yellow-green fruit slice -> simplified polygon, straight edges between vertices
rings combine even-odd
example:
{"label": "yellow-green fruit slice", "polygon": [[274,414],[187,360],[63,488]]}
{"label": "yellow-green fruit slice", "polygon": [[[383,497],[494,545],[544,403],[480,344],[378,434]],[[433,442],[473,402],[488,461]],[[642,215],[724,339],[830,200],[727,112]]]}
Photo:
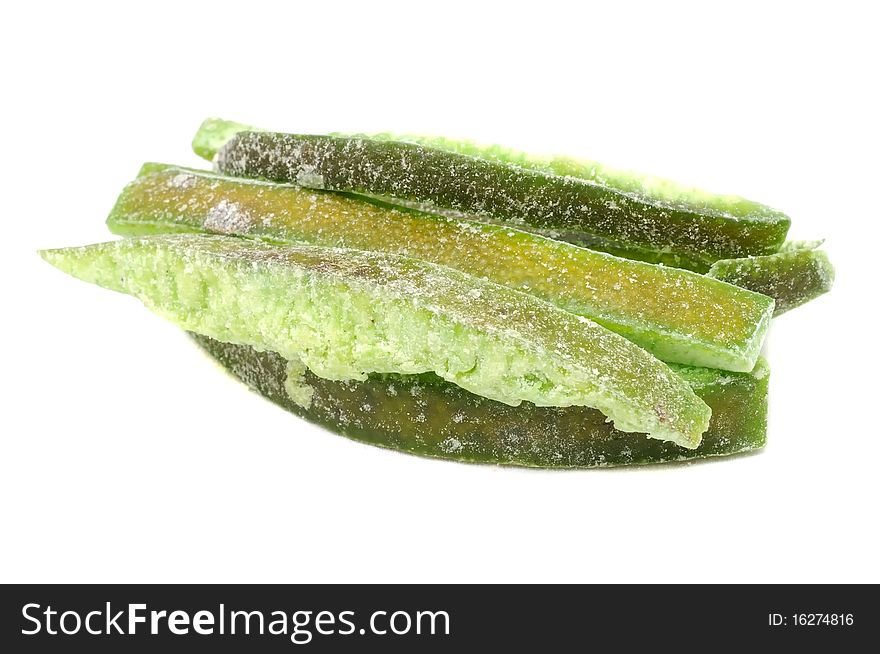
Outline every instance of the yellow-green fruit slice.
{"label": "yellow-green fruit slice", "polygon": [[539,297],[571,312],[588,318],[624,336],[666,361],[738,371],[751,371],[758,356],[772,316],[773,302],[767,297],[684,270],[626,260],[513,229],[401,209],[355,197],[147,163],[141,176],[125,188],[107,220],[112,232],[124,235],[195,231],[258,237],[278,242],[299,243],[377,251],[399,254],[447,266]]}

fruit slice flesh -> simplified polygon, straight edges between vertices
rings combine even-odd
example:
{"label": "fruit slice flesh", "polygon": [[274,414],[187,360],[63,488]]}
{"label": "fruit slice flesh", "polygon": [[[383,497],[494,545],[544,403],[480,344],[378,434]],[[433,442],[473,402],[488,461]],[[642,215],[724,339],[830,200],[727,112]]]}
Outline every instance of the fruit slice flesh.
{"label": "fruit slice flesh", "polygon": [[772,315],[772,301],[763,296],[687,271],[620,259],[510,228],[403,210],[352,197],[171,167],[147,163],[143,175],[126,187],[108,218],[109,227],[116,234],[135,235],[175,231],[203,231],[265,238],[275,241],[380,251],[408,256],[448,266],[536,296],[576,314],[585,316],[630,339],[665,361],[748,372],[754,367]]}
{"label": "fruit slice flesh", "polygon": [[803,304],[829,291],[833,285],[834,269],[826,253],[817,249],[822,241],[787,244],[779,253],[768,256],[721,260],[713,265],[706,275],[775,298],[775,315],[779,315]]}
{"label": "fruit slice flesh", "polygon": [[271,352],[258,352],[250,347],[228,344],[198,336],[195,340],[229,372],[269,400],[306,419],[356,440],[415,454],[459,461],[552,468],[595,467],[657,463],[729,455],[759,449],[765,445],[769,369],[763,357],[750,373],[735,373],[699,368],[675,367],[676,371],[712,409],[711,421],[698,449],[687,449],[670,442],[646,438],[643,434],[619,432],[597,410],[584,407],[538,407],[526,402],[515,408],[465,391],[431,374],[402,376],[372,374],[364,382],[340,382],[325,380]]}
{"label": "fruit slice flesh", "polygon": [[622,431],[638,431],[694,449],[709,423],[710,410],[668,366],[622,337],[597,324],[528,295],[444,267],[393,255],[306,246],[278,246],[233,237],[184,235],[150,237],[41,252],[46,261],[80,279],[139,297],[148,307],[186,329],[220,340],[274,351],[288,359],[301,361],[322,378],[364,380],[369,372],[412,374],[431,372],[476,394],[515,406],[526,400],[544,406],[584,405],[600,409]]}
{"label": "fruit slice flesh", "polygon": [[215,163],[223,173],[263,178],[317,188],[355,192],[422,203],[436,209],[453,210],[529,228],[585,232],[625,247],[673,254],[708,266],[714,259],[773,253],[783,243],[790,221],[782,212],[732,196],[714,195],[655,178],[618,171],[568,159],[556,158],[556,167],[567,176],[555,174],[554,166],[533,157],[494,146],[485,148],[443,139],[421,138],[420,142],[388,140],[388,136],[366,137],[289,135],[254,131],[235,131],[247,126],[208,119],[194,140],[194,148],[203,155],[216,154]]}

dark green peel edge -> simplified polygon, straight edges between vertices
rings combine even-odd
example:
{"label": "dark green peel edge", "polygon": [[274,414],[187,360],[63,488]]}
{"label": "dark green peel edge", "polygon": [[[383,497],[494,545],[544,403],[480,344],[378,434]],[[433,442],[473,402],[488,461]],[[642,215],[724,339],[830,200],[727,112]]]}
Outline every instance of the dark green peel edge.
{"label": "dark green peel edge", "polygon": [[692,450],[637,434],[620,432],[612,426],[601,412],[583,407],[536,407],[526,402],[515,408],[470,393],[431,374],[409,376],[372,374],[365,382],[338,382],[321,379],[306,370],[300,382],[312,390],[308,407],[293,401],[285,388],[288,372],[287,361],[273,352],[259,352],[249,347],[224,343],[193,334],[195,341],[235,377],[272,402],[305,419],[354,440],[418,455],[458,461],[549,468],[585,468],[683,461],[736,454],[759,449],[765,445],[769,370],[765,360],[761,358],[752,373],[735,373],[706,369],[674,367],[712,409],[712,420],[699,448]]}

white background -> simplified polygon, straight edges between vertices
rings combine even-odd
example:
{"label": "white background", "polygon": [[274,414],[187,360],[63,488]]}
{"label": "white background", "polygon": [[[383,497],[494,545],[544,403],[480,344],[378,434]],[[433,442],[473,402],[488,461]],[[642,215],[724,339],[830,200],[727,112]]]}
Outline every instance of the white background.
{"label": "white background", "polygon": [[[878,220],[877,21],[866,12],[872,3],[744,3],[655,6],[620,3],[437,4],[262,3],[15,3],[2,10],[2,305],[0,581],[252,582],[361,581],[589,581],[878,582],[878,471],[880,467],[876,333]],[[36,249],[107,240],[103,221],[121,188],[147,159],[198,165],[188,143],[201,119],[213,115],[288,131],[412,131],[471,137],[535,150],[564,151],[743,195],[782,208],[794,218],[793,238],[824,238],[838,272],[834,292],[777,320],[767,351],[773,368],[769,446],[759,455],[709,463],[630,470],[558,472],[495,468],[426,460],[362,445],[310,426],[256,396],[217,370],[176,328],[147,312],[137,301],[70,279],[39,260]]]}

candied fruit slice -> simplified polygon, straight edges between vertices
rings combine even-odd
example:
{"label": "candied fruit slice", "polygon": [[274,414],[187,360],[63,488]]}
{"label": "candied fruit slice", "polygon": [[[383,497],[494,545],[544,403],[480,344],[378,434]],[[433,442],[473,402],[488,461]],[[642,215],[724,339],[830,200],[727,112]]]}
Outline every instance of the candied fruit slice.
{"label": "candied fruit slice", "polygon": [[625,260],[510,228],[405,210],[355,197],[254,180],[234,178],[158,164],[146,164],[142,175],[123,190],[107,221],[113,233],[132,236],[164,232],[198,231],[259,237],[274,241],[390,252],[445,265],[536,296],[576,314],[585,316],[624,336],[664,360],[700,366],[745,371],[753,369],[772,316],[773,304],[769,298],[684,270]]}
{"label": "candied fruit slice", "polygon": [[44,259],[75,277],[140,298],[149,308],[186,329],[220,340],[277,352],[288,359],[300,361],[322,378],[365,380],[369,372],[433,373],[474,393],[515,406],[525,400],[544,406],[586,405],[601,410],[622,431],[638,431],[694,449],[709,424],[710,408],[666,365],[626,339],[589,320],[528,295],[449,268],[395,255],[309,246],[281,246],[233,237],[180,234],[130,239],[82,247],[42,251]]}
{"label": "candied fruit slice", "polygon": [[[719,213],[737,218],[788,219],[783,213],[768,206],[732,194],[719,194],[688,186],[664,178],[609,166],[596,161],[561,155],[536,155],[500,145],[487,145],[468,140],[460,140],[443,137],[409,134],[397,134],[387,132],[372,134],[333,134],[337,136],[357,136],[381,140],[410,142],[470,156],[493,160],[551,174],[591,181],[619,191],[694,211]],[[239,131],[259,131],[247,126],[225,121],[205,121],[202,127],[224,125],[223,137],[215,140],[220,146]]]}
{"label": "candied fruit slice", "polygon": [[799,306],[829,291],[833,285],[834,269],[825,251],[814,249],[822,243],[818,242],[797,242],[785,245],[779,253],[767,256],[720,260],[714,264],[706,275],[774,298],[776,303],[775,316]]}
{"label": "candied fruit slice", "polygon": [[[766,205],[734,195],[713,193],[664,178],[609,166],[596,161],[562,155],[544,155],[528,153],[498,144],[484,144],[464,139],[452,139],[440,136],[409,134],[399,134],[388,132],[365,134],[334,132],[330,136],[371,138],[377,140],[410,142],[469,156],[493,160],[547,173],[591,181],[631,194],[700,211],[713,211],[740,218],[760,216],[771,218],[786,218],[785,214]],[[235,134],[245,131],[267,131],[255,127],[217,118],[209,118],[202,123],[193,141],[193,150],[200,156],[211,162],[219,151]]]}
{"label": "candied fruit slice", "polygon": [[[313,188],[354,192],[418,203],[444,210],[453,210],[519,226],[544,229],[584,232],[617,244],[651,251],[670,252],[701,261],[775,253],[784,240],[790,221],[787,216],[773,210],[747,212],[735,201],[689,199],[686,190],[657,186],[652,195],[579,177],[560,175],[494,158],[487,158],[417,143],[356,136],[302,135],[244,130],[233,134],[214,156],[215,167],[222,173],[294,183]],[[649,188],[647,181],[634,177],[631,185]],[[618,186],[625,175],[617,174]]]}
{"label": "candied fruit slice", "polygon": [[302,365],[290,362],[277,354],[197,336],[195,340],[227,370],[261,395],[295,414],[345,436],[371,444],[416,454],[460,461],[551,468],[597,467],[656,463],[722,456],[757,450],[765,445],[769,367],[761,357],[752,372],[740,373],[675,366],[675,370],[711,408],[713,416],[698,448],[693,449],[615,429],[600,411],[585,407],[539,407],[525,401],[516,408],[470,393],[431,374],[413,375],[372,374],[363,382],[342,382],[320,379]]}

